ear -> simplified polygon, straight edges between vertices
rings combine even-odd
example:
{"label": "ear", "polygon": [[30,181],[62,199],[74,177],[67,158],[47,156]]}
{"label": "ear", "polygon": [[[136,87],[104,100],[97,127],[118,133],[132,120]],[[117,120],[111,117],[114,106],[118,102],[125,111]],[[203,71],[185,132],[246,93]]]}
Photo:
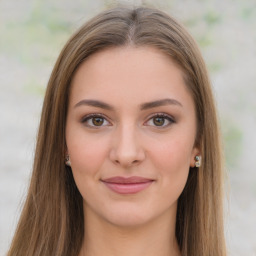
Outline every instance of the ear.
{"label": "ear", "polygon": [[198,147],[194,147],[191,153],[190,163],[190,167],[195,167],[195,162],[196,162],[195,158],[196,156],[200,156],[201,155],[200,151]]}

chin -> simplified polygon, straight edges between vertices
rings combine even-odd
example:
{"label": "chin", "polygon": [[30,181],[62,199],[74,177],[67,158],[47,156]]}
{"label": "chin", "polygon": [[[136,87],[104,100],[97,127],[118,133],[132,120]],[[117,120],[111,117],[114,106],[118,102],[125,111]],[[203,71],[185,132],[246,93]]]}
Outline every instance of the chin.
{"label": "chin", "polygon": [[[135,228],[137,227],[146,225],[160,218],[161,220],[161,215],[163,215],[164,210],[162,211],[157,210],[157,207],[154,208],[142,207],[142,205],[129,205],[125,204],[118,207],[113,207],[109,209],[104,212],[104,216],[102,216],[107,222],[113,225],[118,227],[129,228]],[[166,214],[170,214],[168,210],[167,210]]]}
{"label": "chin", "polygon": [[110,216],[107,220],[109,223],[117,227],[128,228],[133,228],[137,227],[142,226],[150,222],[151,219],[148,215],[148,217],[144,214],[138,214],[126,212],[118,215],[116,213],[114,216]]}

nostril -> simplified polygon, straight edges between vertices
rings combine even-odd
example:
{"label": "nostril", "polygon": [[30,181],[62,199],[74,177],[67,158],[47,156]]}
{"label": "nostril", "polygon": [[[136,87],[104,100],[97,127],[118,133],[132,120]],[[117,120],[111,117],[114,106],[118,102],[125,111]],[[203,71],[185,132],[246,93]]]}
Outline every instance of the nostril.
{"label": "nostril", "polygon": [[130,167],[138,164],[141,162],[139,160],[127,161],[123,161],[115,160],[115,162],[118,166],[119,165],[126,167]]}

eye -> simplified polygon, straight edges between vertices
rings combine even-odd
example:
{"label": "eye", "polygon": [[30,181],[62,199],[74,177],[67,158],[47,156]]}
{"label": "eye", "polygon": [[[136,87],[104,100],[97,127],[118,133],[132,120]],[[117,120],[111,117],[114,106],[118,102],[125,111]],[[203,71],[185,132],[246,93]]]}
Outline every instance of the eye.
{"label": "eye", "polygon": [[96,127],[109,126],[110,124],[110,123],[106,118],[99,114],[92,114],[85,116],[82,120],[82,124],[83,122],[86,126],[91,127]]}
{"label": "eye", "polygon": [[175,123],[174,119],[170,116],[165,114],[157,114],[153,116],[146,122],[146,125],[150,126],[161,127],[166,127],[172,124],[173,123]]}

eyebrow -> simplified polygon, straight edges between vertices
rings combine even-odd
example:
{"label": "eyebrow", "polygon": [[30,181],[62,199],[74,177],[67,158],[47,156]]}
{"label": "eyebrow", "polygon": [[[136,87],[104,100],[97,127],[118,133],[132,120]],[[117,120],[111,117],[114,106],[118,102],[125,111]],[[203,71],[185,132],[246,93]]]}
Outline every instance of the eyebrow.
{"label": "eyebrow", "polygon": [[109,110],[114,110],[114,108],[108,104],[101,101],[95,100],[85,99],[80,101],[74,106],[76,107],[84,105],[91,106],[104,109]]}
{"label": "eyebrow", "polygon": [[[167,99],[163,99],[150,102],[144,103],[140,105],[140,110],[145,110],[157,107],[169,105],[174,105],[178,106],[183,107],[181,103],[178,101],[174,99],[166,98]],[[84,99],[80,101],[74,106],[75,108],[77,107],[85,105],[87,106],[91,106],[104,109],[113,111],[114,109],[114,107],[108,104],[101,101],[89,99]]]}
{"label": "eyebrow", "polygon": [[144,110],[157,107],[162,106],[170,105],[174,105],[178,106],[183,107],[181,103],[178,101],[174,99],[166,98],[167,99],[163,99],[150,102],[142,104],[140,108],[142,110]]}

